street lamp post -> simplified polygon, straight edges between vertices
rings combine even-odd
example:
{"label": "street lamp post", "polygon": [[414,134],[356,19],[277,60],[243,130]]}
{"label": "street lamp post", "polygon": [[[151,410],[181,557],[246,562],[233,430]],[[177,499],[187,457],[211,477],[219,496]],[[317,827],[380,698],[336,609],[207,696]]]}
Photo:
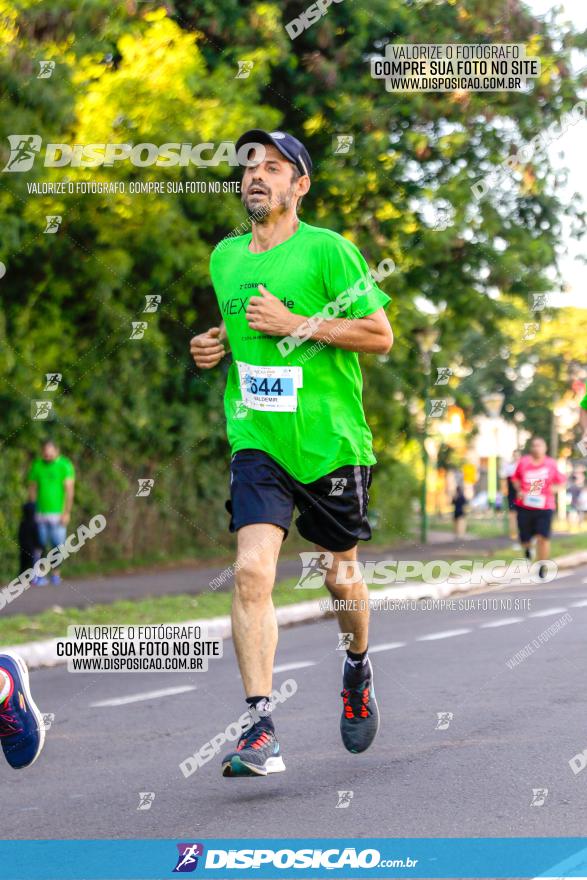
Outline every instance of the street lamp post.
{"label": "street lamp post", "polygon": [[414,331],[422,359],[424,370],[424,416],[422,446],[423,478],[421,488],[421,505],[420,538],[421,544],[426,544],[428,535],[427,493],[429,458],[426,443],[428,436],[428,426],[430,397],[429,393],[431,366],[431,358],[432,350],[438,338],[439,332],[438,328],[429,325]]}
{"label": "street lamp post", "polygon": [[482,396],[482,402],[489,417],[492,422],[493,432],[493,441],[491,454],[488,458],[488,479],[487,494],[489,503],[493,503],[494,515],[496,514],[497,476],[498,432],[498,425],[497,420],[501,412],[504,400],[504,394],[500,392],[495,392]]}

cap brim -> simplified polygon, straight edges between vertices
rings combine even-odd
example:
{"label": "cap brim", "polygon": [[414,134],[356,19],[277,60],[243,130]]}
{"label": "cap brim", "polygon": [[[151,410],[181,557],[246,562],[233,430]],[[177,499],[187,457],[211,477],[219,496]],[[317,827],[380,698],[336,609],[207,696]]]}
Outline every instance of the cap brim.
{"label": "cap brim", "polygon": [[235,145],[237,153],[243,145],[249,143],[258,143],[268,145],[273,145],[285,158],[299,169],[297,158],[288,152],[280,141],[273,138],[270,133],[264,130],[254,129],[246,132],[238,138]]}

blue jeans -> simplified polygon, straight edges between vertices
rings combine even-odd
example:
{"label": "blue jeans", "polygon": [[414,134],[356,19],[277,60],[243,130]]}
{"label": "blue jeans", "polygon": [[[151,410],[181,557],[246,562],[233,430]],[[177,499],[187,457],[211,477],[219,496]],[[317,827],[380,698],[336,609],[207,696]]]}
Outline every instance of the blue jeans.
{"label": "blue jeans", "polygon": [[66,539],[66,526],[59,523],[38,522],[38,528],[41,545],[45,551],[52,549],[63,543]]}

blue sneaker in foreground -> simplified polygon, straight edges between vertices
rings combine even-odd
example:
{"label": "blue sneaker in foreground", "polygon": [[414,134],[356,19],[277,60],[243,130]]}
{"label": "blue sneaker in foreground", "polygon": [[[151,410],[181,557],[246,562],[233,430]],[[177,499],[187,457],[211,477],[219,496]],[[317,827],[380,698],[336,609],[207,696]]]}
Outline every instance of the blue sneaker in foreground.
{"label": "blue sneaker in foreground", "polygon": [[373,671],[370,659],[368,657],[364,668],[359,672],[346,661],[343,667],[343,689],[341,694],[343,701],[343,709],[340,725],[341,736],[346,749],[353,753],[359,753],[365,751],[372,743],[379,729],[379,713],[373,686]]}
{"label": "blue sneaker in foreground", "polygon": [[17,655],[9,651],[1,651],[0,656],[0,670],[9,677],[9,693],[0,703],[0,742],[7,761],[15,770],[31,766],[41,753],[44,744],[45,732],[43,717],[32,699],[30,691],[28,670],[23,660]]}
{"label": "blue sneaker in foreground", "polygon": [[239,740],[236,750],[226,755],[222,760],[222,775],[226,777],[249,776],[266,776],[272,773],[282,772],[286,770],[280,751],[280,747],[274,731],[258,722],[244,731]]}

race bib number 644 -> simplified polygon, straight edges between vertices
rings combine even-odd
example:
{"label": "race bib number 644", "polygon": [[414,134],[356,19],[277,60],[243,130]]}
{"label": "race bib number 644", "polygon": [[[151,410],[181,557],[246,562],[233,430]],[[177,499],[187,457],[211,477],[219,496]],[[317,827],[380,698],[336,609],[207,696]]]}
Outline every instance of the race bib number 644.
{"label": "race bib number 644", "polygon": [[297,408],[297,392],[303,383],[303,372],[301,367],[277,366],[256,366],[237,361],[242,400],[248,408],[261,411],[282,412],[295,412]]}

